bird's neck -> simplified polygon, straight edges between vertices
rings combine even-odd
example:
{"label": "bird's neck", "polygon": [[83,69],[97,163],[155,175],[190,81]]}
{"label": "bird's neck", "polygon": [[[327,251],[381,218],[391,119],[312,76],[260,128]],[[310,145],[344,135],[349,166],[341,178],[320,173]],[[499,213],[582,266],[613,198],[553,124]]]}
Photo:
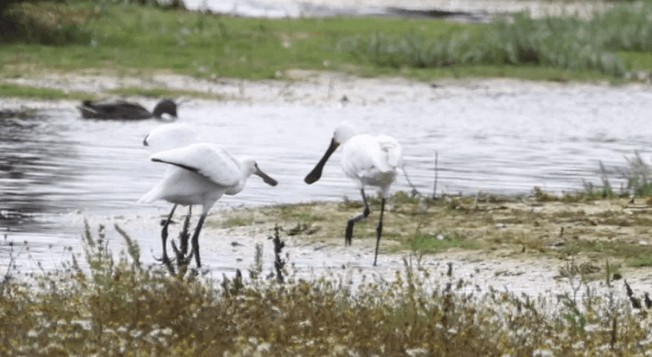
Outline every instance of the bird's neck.
{"label": "bird's neck", "polygon": [[237,185],[233,186],[230,188],[224,193],[226,193],[230,195],[234,195],[238,193],[243,190],[246,184],[249,174],[246,172],[241,172],[241,175],[238,181]]}

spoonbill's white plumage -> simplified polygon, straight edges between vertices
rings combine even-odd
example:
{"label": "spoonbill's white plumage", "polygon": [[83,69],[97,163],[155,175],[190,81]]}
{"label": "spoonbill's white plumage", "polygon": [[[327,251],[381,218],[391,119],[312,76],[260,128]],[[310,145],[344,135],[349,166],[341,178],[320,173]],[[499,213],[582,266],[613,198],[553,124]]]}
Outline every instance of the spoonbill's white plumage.
{"label": "spoonbill's white plumage", "polygon": [[[216,145],[205,143],[196,143],[190,145],[153,154],[150,160],[173,165],[160,182],[140,199],[140,203],[150,203],[156,200],[164,200],[177,205],[202,205],[202,212],[191,240],[192,250],[188,258],[194,254],[197,266],[201,266],[198,241],[198,236],[207,214],[219,198],[224,194],[235,195],[243,189],[249,176],[253,174],[260,176],[264,182],[272,186],[276,186],[278,182],[263,172],[252,158],[235,159],[227,151]],[[165,251],[163,259],[167,259]]]}
{"label": "spoonbill's white plumage", "polygon": [[343,146],[342,152],[341,165],[344,174],[355,182],[361,193],[364,205],[363,213],[350,219],[347,224],[345,235],[345,244],[350,246],[355,223],[367,217],[370,212],[365,192],[365,186],[375,186],[382,192],[380,217],[377,229],[377,237],[374,261],[376,266],[380,239],[382,235],[384,208],[386,199],[389,194],[389,190],[398,175],[398,169],[402,167],[402,149],[397,140],[392,137],[384,135],[356,134],[355,130],[347,124],[343,124],[336,129],[328,149],[314,168],[305,178],[306,184],[311,184],[320,179],[325,164],[339,146]]}
{"label": "spoonbill's white plumage", "polygon": [[200,138],[198,134],[198,130],[188,124],[180,123],[171,123],[160,125],[151,130],[143,139],[143,145],[147,147],[150,152],[153,153],[182,147],[194,143],[200,142]]}
{"label": "spoonbill's white plumage", "polygon": [[[149,132],[144,138],[142,142],[145,147],[149,150],[151,154],[167,150],[183,147],[200,141],[197,130],[192,126],[182,123],[168,123],[156,127]],[[178,204],[174,204],[166,220],[162,222],[161,239],[162,241],[163,255],[160,260],[172,271],[171,263],[167,255],[167,248],[168,228]],[[188,205],[188,214],[186,220],[191,216],[192,209],[192,205]],[[169,166],[167,171],[175,170],[174,166]],[[182,243],[182,252],[187,249]]]}

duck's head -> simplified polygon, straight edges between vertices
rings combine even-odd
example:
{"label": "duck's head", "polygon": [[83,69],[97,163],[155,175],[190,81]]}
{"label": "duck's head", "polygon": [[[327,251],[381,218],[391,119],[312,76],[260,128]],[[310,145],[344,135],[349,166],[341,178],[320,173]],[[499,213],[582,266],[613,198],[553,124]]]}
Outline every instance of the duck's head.
{"label": "duck's head", "polygon": [[154,108],[152,113],[155,118],[160,119],[166,114],[170,115],[172,118],[177,119],[177,104],[173,100],[169,99],[164,99],[157,103],[157,104]]}

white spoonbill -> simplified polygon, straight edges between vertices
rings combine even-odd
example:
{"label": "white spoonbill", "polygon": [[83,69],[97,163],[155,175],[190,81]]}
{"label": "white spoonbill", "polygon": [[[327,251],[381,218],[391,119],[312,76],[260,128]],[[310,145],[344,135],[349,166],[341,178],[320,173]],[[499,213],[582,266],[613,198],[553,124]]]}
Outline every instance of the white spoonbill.
{"label": "white spoonbill", "polygon": [[[170,123],[157,126],[146,135],[143,140],[143,145],[148,148],[151,154],[167,150],[183,147],[195,143],[200,142],[200,138],[198,135],[198,130],[192,126],[182,123]],[[174,204],[166,220],[162,222],[161,238],[163,249],[163,255],[161,259],[157,259],[162,262],[172,271],[171,263],[167,255],[167,251],[166,247],[168,235],[168,228],[178,204]],[[187,219],[191,216],[192,209],[192,205],[189,205]],[[167,168],[168,172],[176,169],[173,165]],[[185,244],[182,244],[182,251],[185,252],[186,250]]]}
{"label": "white spoonbill", "polygon": [[[260,176],[264,182],[272,186],[277,186],[277,181],[261,171],[256,162],[251,158],[236,159],[223,149],[217,145],[205,143],[197,143],[175,149],[159,152],[151,156],[151,161],[166,163],[174,166],[156,186],[139,200],[143,203],[149,203],[161,199],[177,205],[202,205],[202,212],[191,239],[192,249],[187,259],[191,259],[194,253],[197,266],[201,268],[198,239],[200,231],[208,212],[219,198],[224,194],[235,195],[243,189],[249,176],[253,174]],[[168,257],[164,251],[164,261]]]}
{"label": "white spoonbill", "polygon": [[376,231],[376,244],[374,260],[376,266],[380,239],[382,234],[384,208],[390,187],[396,179],[398,168],[402,168],[402,149],[397,140],[392,137],[385,135],[356,134],[355,130],[347,124],[343,124],[335,129],[333,137],[327,150],[315,167],[303,180],[309,185],[320,179],[324,165],[336,149],[341,145],[343,146],[341,164],[344,174],[355,182],[360,190],[364,205],[363,213],[348,220],[345,236],[345,244],[350,246],[353,233],[353,226],[359,221],[368,217],[370,212],[365,192],[365,186],[377,186],[382,194],[380,216]]}
{"label": "white spoonbill", "polygon": [[171,123],[160,125],[151,130],[143,139],[143,145],[147,147],[151,153],[154,153],[181,147],[200,142],[201,140],[198,134],[198,129],[197,129],[190,125],[182,123]]}

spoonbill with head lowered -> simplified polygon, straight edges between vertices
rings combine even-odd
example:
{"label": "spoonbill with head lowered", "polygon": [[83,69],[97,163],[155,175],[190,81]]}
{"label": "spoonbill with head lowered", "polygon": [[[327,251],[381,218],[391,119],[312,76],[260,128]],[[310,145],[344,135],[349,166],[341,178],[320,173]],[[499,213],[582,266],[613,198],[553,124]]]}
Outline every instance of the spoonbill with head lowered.
{"label": "spoonbill with head lowered", "polygon": [[253,174],[261,177],[264,182],[272,186],[276,186],[278,182],[260,170],[255,160],[251,158],[235,159],[227,151],[216,145],[205,143],[197,143],[186,146],[156,153],[150,157],[152,161],[170,164],[172,168],[157,185],[139,200],[143,203],[148,203],[161,199],[177,205],[202,205],[202,212],[191,239],[192,248],[190,254],[184,258],[190,260],[194,254],[197,266],[201,267],[198,238],[205,219],[208,212],[223,194],[234,195],[240,192],[244,187],[249,176]]}
{"label": "spoonbill with head lowered", "polygon": [[397,140],[392,137],[384,135],[356,134],[355,130],[348,124],[343,124],[336,128],[328,149],[311,172],[303,180],[309,185],[320,179],[325,164],[339,146],[343,146],[341,164],[344,174],[355,182],[360,191],[364,205],[363,213],[348,220],[345,236],[345,244],[350,246],[352,238],[354,225],[359,221],[368,217],[370,212],[365,191],[366,186],[377,186],[382,194],[380,216],[376,231],[376,243],[374,259],[374,266],[376,266],[380,239],[382,235],[384,209],[386,200],[388,196],[390,187],[396,178],[399,168],[402,168],[402,149]]}

